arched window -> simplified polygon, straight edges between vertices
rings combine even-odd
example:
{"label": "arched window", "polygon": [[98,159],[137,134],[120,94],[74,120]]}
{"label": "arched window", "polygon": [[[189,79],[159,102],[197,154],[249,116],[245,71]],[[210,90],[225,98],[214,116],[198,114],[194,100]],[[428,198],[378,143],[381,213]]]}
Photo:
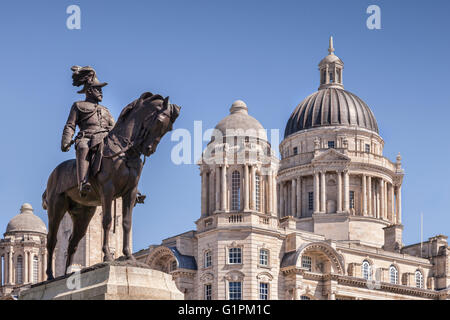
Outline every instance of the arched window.
{"label": "arched window", "polygon": [[232,200],[231,209],[234,211],[239,211],[240,209],[240,172],[235,170],[232,174]]}
{"label": "arched window", "polygon": [[261,197],[260,192],[261,188],[260,183],[260,176],[261,175],[257,174],[255,176],[255,191],[256,207],[256,211],[258,211],[259,212],[261,208],[260,204],[261,202]]}
{"label": "arched window", "polygon": [[398,271],[396,267],[395,266],[391,266],[389,270],[390,279],[390,283],[393,284],[398,284]]}
{"label": "arched window", "polygon": [[416,287],[419,288],[423,288],[424,286],[423,275],[421,271],[417,270],[415,273],[415,277]]}
{"label": "arched window", "polygon": [[18,284],[22,284],[23,282],[23,258],[20,254],[17,258],[16,273],[16,283]]}
{"label": "arched window", "polygon": [[372,280],[372,272],[370,263],[366,260],[364,260],[362,264],[362,274],[364,279],[368,280]]}
{"label": "arched window", "polygon": [[39,276],[38,278],[39,272],[39,258],[35,255],[34,254],[33,261],[33,283],[37,283],[39,280]]}

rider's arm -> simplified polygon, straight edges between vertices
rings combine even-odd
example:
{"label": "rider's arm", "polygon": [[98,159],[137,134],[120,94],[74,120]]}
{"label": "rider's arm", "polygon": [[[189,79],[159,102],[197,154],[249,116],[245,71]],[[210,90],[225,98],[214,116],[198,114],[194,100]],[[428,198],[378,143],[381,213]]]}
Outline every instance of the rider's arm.
{"label": "rider's arm", "polygon": [[64,127],[61,143],[61,147],[62,151],[68,151],[69,146],[70,148],[70,143],[72,139],[75,132],[77,120],[77,114],[78,114],[76,105],[74,104],[71,109],[65,126]]}

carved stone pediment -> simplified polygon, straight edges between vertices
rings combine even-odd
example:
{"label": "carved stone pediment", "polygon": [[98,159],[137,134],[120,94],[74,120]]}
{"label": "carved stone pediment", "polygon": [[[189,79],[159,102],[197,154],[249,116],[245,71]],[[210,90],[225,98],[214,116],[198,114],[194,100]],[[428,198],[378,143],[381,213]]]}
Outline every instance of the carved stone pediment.
{"label": "carved stone pediment", "polygon": [[269,282],[273,280],[273,276],[269,273],[267,272],[262,272],[257,275],[257,279],[264,282]]}
{"label": "carved stone pediment", "polygon": [[245,276],[242,272],[235,270],[228,272],[224,277],[225,280],[230,281],[241,281],[243,280]]}
{"label": "carved stone pediment", "polygon": [[342,164],[348,163],[352,160],[347,156],[332,148],[331,148],[314,157],[312,161],[313,164],[330,163],[344,163]]}
{"label": "carved stone pediment", "polygon": [[200,276],[200,281],[203,282],[209,282],[213,281],[214,277],[214,275],[212,273],[208,272],[205,273]]}

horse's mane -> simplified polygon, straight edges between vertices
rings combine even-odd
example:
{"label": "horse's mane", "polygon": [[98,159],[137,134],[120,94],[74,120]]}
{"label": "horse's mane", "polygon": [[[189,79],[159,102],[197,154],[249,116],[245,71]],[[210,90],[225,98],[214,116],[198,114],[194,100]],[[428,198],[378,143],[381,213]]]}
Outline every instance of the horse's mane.
{"label": "horse's mane", "polygon": [[150,92],[144,92],[140,97],[129,104],[124,108],[119,116],[119,117],[116,124],[118,124],[125,120],[125,119],[133,108],[135,107],[137,103],[141,100],[145,100],[149,99],[149,102],[155,100],[159,99],[164,100],[164,99],[161,95],[157,94],[153,94]]}

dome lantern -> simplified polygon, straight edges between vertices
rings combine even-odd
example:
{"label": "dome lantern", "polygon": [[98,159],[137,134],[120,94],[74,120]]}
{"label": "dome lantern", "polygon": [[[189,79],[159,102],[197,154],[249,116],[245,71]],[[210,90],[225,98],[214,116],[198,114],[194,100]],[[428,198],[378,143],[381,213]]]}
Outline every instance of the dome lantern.
{"label": "dome lantern", "polygon": [[320,76],[320,85],[319,90],[329,88],[338,88],[343,89],[343,71],[344,65],[341,59],[337,57],[334,53],[333,37],[330,37],[329,42],[329,47],[328,49],[329,55],[324,58],[319,64]]}

